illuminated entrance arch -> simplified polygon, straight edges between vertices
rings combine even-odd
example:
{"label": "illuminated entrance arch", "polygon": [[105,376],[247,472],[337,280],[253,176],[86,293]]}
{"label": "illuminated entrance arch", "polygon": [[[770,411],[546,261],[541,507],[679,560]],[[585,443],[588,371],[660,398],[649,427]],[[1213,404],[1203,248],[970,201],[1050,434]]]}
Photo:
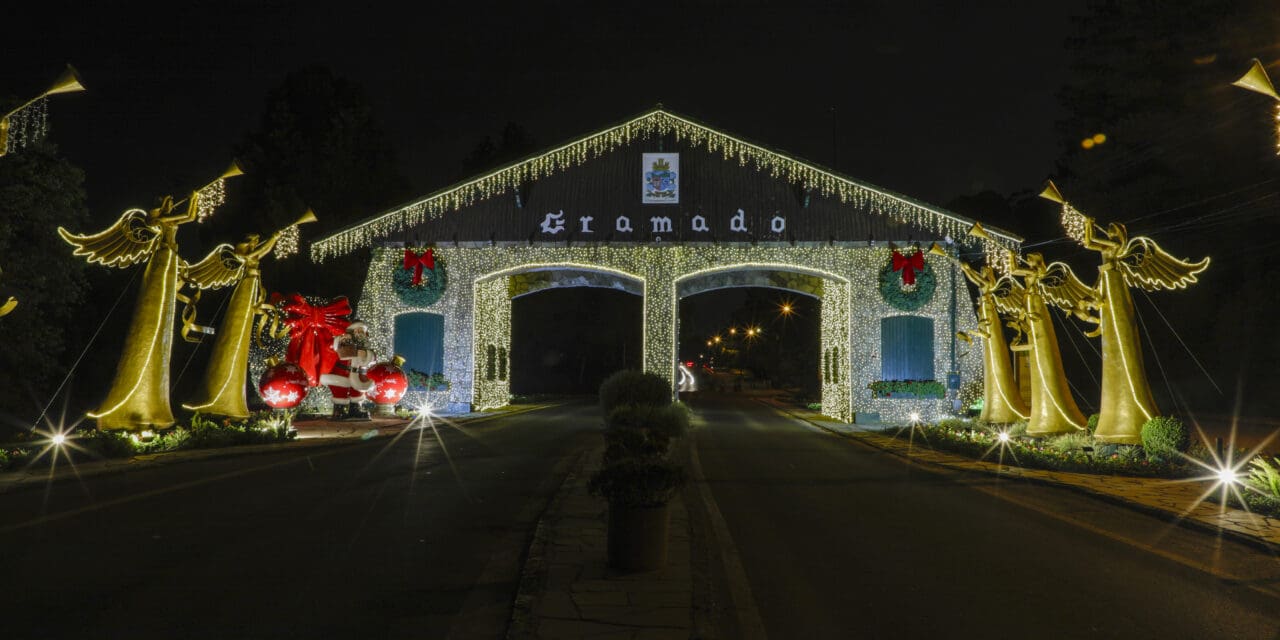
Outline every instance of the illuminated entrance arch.
{"label": "illuminated entrance arch", "polygon": [[[816,297],[821,300],[823,413],[848,422],[869,413],[888,420],[937,416],[958,400],[955,388],[981,381],[981,354],[966,357],[956,345],[955,332],[977,328],[975,315],[961,275],[944,257],[914,254],[917,245],[962,241],[971,256],[1001,256],[1021,243],[1017,237],[986,225],[986,238],[966,237],[974,221],[913,199],[869,185],[716,130],[660,108],[377,215],[314,243],[309,253],[316,262],[361,250],[371,250],[368,276],[356,307],[379,353],[391,354],[392,317],[412,310],[437,313],[444,317],[444,374],[451,384],[446,401],[454,411],[495,407],[509,402],[511,299],[540,289],[565,286],[604,286],[642,295],[643,367],[676,383],[677,301],[698,292],[730,286],[773,286]],[[912,371],[932,371],[938,382],[954,382],[946,398],[885,398],[873,396],[869,387],[883,376],[883,343],[914,357]],[[418,253],[432,249],[437,270],[444,269],[443,290],[421,298],[404,295],[406,248]],[[906,315],[930,321],[900,324],[933,329],[930,354],[905,344],[928,329],[897,332],[882,339],[882,318]],[[914,286],[901,262],[919,270],[929,286],[891,297],[885,286]],[[890,239],[912,256],[894,255]]]}

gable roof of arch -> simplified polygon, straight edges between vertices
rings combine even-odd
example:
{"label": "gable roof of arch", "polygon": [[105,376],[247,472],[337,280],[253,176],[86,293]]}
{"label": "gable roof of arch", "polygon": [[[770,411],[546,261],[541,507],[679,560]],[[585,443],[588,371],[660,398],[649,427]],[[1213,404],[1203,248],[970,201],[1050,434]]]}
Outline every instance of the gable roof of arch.
{"label": "gable roof of arch", "polygon": [[[659,106],[631,119],[581,137],[385,211],[312,243],[310,257],[318,262],[369,246],[388,237],[505,193],[509,194],[527,184],[564,172],[624,146],[654,136],[667,136],[768,174],[811,192],[836,199],[842,203],[855,204],[867,212],[957,238],[963,238],[976,221],[932,205],[846,176],[826,168],[712,128]],[[990,239],[982,241],[989,251],[1018,247],[1023,239],[1011,233],[987,226]]]}

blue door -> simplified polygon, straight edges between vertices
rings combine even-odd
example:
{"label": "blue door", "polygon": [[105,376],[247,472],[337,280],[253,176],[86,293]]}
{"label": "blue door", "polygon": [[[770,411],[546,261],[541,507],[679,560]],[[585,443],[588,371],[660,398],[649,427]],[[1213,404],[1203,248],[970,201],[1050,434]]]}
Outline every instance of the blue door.
{"label": "blue door", "polygon": [[881,319],[881,357],[882,365],[881,380],[934,380],[934,344],[933,319],[919,316],[895,316]]}
{"label": "blue door", "polygon": [[405,371],[415,370],[427,375],[443,372],[443,316],[439,314],[419,312],[398,315],[395,319],[393,347],[396,354],[406,358]]}

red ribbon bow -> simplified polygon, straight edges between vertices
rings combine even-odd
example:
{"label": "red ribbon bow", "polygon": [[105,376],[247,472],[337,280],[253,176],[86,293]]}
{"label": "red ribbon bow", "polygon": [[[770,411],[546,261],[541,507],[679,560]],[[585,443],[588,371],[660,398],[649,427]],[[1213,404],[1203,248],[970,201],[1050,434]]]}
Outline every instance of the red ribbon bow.
{"label": "red ribbon bow", "polygon": [[344,333],[350,322],[346,317],[352,311],[347,299],[341,296],[326,306],[312,306],[301,295],[295,293],[282,310],[289,315],[284,321],[290,330],[290,340],[286,355],[287,361],[298,365],[306,373],[310,386],[317,386],[320,375],[330,372],[338,360],[338,355],[333,346],[334,338]]}
{"label": "red ribbon bow", "polygon": [[405,270],[412,269],[414,270],[412,285],[415,286],[419,285],[421,281],[423,268],[434,270],[435,264],[433,250],[429,248],[422,255],[417,255],[410,249],[405,250],[403,267]]}
{"label": "red ribbon bow", "polygon": [[916,271],[922,271],[924,266],[924,259],[921,250],[917,249],[912,256],[906,257],[896,250],[892,251],[892,262],[894,271],[901,271],[904,285],[914,285],[916,280]]}

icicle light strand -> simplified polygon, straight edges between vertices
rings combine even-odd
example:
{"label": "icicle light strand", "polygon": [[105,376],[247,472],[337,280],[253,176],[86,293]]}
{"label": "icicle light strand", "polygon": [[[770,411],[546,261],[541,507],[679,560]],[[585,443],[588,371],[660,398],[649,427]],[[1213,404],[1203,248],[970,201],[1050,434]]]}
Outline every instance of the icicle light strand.
{"label": "icicle light strand", "polygon": [[[665,111],[656,110],[625,123],[579,139],[534,157],[484,175],[401,208],[386,212],[354,227],[336,233],[312,244],[310,253],[313,261],[319,262],[373,245],[377,240],[487,198],[515,189],[520,185],[583,163],[636,140],[668,134],[729,160],[736,159],[740,166],[752,166],[776,178],[784,179],[878,215],[934,232],[938,236],[962,237],[972,225],[973,221],[849,179],[706,127]],[[993,240],[982,242],[1012,248],[1020,243],[1020,238],[990,230]]]}

